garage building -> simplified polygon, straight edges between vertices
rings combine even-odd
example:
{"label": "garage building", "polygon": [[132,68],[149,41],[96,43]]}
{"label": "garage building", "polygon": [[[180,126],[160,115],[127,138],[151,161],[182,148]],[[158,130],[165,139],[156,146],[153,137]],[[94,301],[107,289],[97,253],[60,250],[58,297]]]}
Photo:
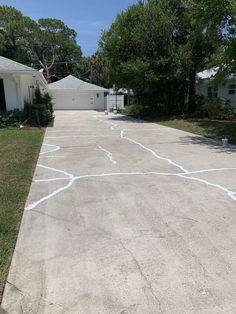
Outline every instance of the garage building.
{"label": "garage building", "polygon": [[108,90],[102,87],[92,84],[83,81],[71,75],[70,75],[56,82],[52,83],[48,85],[49,92],[53,98],[54,108],[56,110],[88,110],[105,109],[105,94],[108,93]]}

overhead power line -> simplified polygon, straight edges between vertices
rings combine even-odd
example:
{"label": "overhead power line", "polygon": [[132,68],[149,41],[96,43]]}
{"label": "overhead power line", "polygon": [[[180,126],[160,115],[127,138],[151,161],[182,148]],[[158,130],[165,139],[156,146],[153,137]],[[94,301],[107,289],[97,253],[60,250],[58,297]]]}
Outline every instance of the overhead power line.
{"label": "overhead power line", "polygon": [[[75,64],[80,62],[76,61],[64,61],[62,62],[54,62],[54,65],[59,64]],[[38,65],[42,66],[41,65],[40,63],[31,63],[30,66]]]}

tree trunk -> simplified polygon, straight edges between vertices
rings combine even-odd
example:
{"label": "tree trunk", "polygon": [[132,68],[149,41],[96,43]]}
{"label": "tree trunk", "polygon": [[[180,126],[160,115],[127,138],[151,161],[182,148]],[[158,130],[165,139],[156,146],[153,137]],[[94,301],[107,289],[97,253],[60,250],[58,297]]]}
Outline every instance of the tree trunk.
{"label": "tree trunk", "polygon": [[195,112],[196,108],[196,71],[194,66],[192,66],[189,73],[189,87],[188,104],[188,113],[192,113]]}
{"label": "tree trunk", "polygon": [[45,70],[45,76],[47,83],[50,83],[50,76],[51,78],[49,69],[46,65]]}

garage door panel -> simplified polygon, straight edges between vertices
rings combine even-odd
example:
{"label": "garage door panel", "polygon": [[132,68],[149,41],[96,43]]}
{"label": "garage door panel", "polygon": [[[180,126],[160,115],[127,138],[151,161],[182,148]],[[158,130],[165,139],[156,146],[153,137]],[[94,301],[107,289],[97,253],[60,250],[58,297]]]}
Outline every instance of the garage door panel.
{"label": "garage door panel", "polygon": [[83,110],[96,109],[95,98],[93,94],[89,93],[83,93],[63,92],[52,92],[53,101],[54,105],[54,109],[59,110]]}

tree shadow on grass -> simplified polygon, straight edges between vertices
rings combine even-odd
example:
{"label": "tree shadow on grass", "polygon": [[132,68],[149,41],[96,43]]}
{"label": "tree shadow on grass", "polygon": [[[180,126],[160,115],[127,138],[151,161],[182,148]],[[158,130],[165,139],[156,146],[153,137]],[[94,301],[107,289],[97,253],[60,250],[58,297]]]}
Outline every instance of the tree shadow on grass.
{"label": "tree shadow on grass", "polygon": [[209,138],[201,136],[195,135],[197,136],[192,135],[194,136],[186,136],[181,138],[182,145],[195,144],[199,145],[206,146],[211,149],[213,149],[219,152],[220,153],[236,153],[236,145],[234,145],[230,144],[225,147],[222,146],[222,142],[220,140],[216,140]]}
{"label": "tree shadow on grass", "polygon": [[205,130],[209,137],[220,140],[225,137],[228,138],[230,143],[235,144],[236,144],[236,121],[232,121],[206,120],[194,120],[192,119],[191,121],[196,124],[200,127]]}
{"label": "tree shadow on grass", "polygon": [[[202,129],[202,131],[206,137],[196,136],[192,136],[187,137],[192,143],[204,145],[220,150],[222,152],[236,152],[236,121],[227,121],[221,120],[223,121],[213,120],[207,120],[191,119],[190,122],[192,122]],[[226,148],[222,147],[222,138],[227,138],[230,144]]]}

